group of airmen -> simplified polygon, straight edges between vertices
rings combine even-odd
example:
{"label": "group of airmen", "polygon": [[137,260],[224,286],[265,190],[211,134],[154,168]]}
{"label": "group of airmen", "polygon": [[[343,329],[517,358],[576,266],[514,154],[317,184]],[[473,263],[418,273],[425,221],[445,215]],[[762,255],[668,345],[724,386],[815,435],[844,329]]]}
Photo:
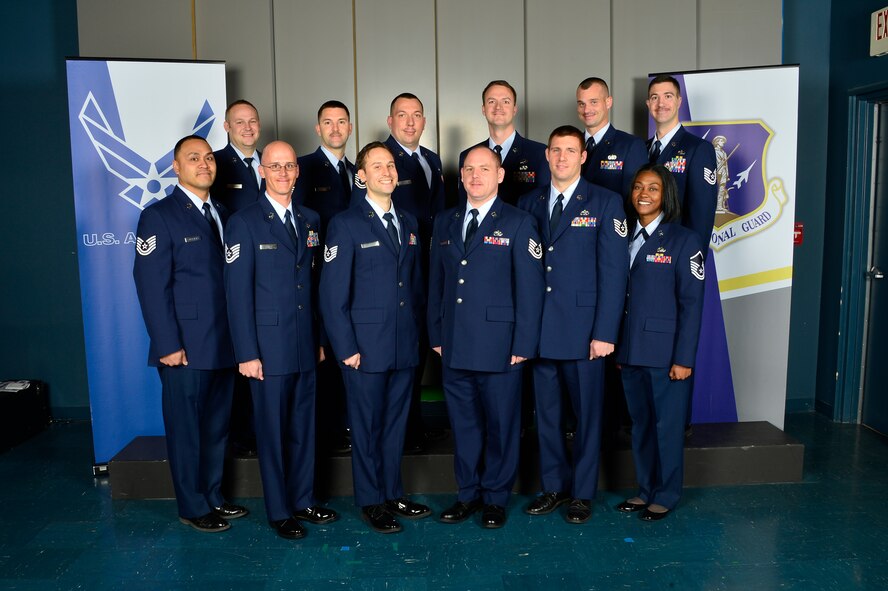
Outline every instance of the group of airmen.
{"label": "group of airmen", "polygon": [[[394,97],[387,120],[390,137],[362,146],[353,164],[344,154],[353,127],[346,104],[329,100],[318,109],[318,151],[298,158],[290,144],[274,140],[259,152],[260,120],[256,107],[243,99],[230,104],[224,117],[229,143],[215,153],[203,137],[187,136],[175,145],[173,167],[179,181],[168,197],[144,209],[138,224],[134,279],[150,341],[149,364],[158,368],[169,457],[180,521],[204,532],[224,531],[248,509],[225,500],[220,489],[234,399],[245,397],[254,432],[268,521],[280,537],[297,540],[306,534],[304,524],[327,524],[340,516],[318,502],[314,489],[316,439],[349,429],[355,502],[368,526],[381,534],[402,531],[398,519],[421,519],[433,510],[406,497],[399,472],[404,449],[423,439],[418,396],[422,369],[430,350],[441,358],[443,389],[453,437],[457,500],[438,515],[442,523],[459,523],[479,512],[482,528],[502,528],[518,468],[523,394],[531,382],[540,453],[541,493],[523,510],[541,516],[566,505],[565,521],[580,525],[591,518],[598,481],[606,357],[615,353],[633,423],[631,434],[640,492],[616,507],[650,522],[664,518],[681,495],[683,434],[702,308],[703,270],[716,203],[715,156],[711,145],[687,132],[679,123],[680,83],[663,75],[650,82],[647,104],[658,130],[648,142],[614,128],[608,120],[613,101],[605,80],[588,77],[576,89],[577,111],[585,131],[566,124],[553,130],[546,145],[520,136],[513,125],[518,109],[515,89],[503,79],[490,82],[481,94],[490,137],[459,154],[459,204],[446,210],[443,167],[438,155],[419,144],[426,122],[422,101],[410,92]],[[577,418],[571,451],[564,438],[566,404]]]}

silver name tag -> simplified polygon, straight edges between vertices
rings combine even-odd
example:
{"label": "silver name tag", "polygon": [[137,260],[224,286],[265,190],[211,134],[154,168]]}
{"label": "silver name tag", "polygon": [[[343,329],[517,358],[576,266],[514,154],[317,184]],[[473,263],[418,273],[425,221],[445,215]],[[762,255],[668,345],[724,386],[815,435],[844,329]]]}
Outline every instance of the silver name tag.
{"label": "silver name tag", "polygon": [[185,244],[186,243],[190,243],[202,240],[200,236],[191,236],[189,237],[184,237]]}
{"label": "silver name tag", "polygon": [[374,242],[363,243],[360,245],[362,249],[367,248],[376,247],[380,246],[380,242],[378,241],[372,241]]}
{"label": "silver name tag", "polygon": [[397,186],[411,185],[412,183],[412,179],[404,179],[406,180],[402,180],[397,183]]}
{"label": "silver name tag", "polygon": [[228,184],[227,183],[226,188],[231,189],[242,189],[243,187],[243,185],[238,183],[239,184]]}
{"label": "silver name tag", "polygon": [[260,244],[259,246],[259,250],[275,250],[279,247],[277,243],[269,243],[267,244]]}

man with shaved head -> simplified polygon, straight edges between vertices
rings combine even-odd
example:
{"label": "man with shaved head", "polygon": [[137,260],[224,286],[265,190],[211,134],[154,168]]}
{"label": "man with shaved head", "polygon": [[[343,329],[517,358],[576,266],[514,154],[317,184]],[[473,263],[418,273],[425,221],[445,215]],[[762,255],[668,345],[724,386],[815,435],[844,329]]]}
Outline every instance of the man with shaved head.
{"label": "man with shaved head", "polygon": [[323,525],[339,518],[334,511],[316,505],[314,490],[316,365],[325,353],[318,345],[312,284],[315,258],[320,249],[318,213],[292,202],[291,194],[299,172],[295,150],[286,142],[274,141],[263,152],[260,172],[267,190],[259,200],[234,214],[226,227],[225,285],[234,351],[240,373],[249,379],[253,397],[260,470],[269,522],[279,535],[287,539],[301,539],[305,533],[300,521]]}

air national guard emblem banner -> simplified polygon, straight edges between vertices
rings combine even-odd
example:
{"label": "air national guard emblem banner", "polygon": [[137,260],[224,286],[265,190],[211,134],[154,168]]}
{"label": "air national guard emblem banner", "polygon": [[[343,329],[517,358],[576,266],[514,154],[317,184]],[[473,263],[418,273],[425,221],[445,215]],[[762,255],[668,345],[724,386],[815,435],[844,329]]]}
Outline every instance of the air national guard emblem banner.
{"label": "air national guard emblem banner", "polygon": [[172,169],[172,149],[178,139],[192,133],[206,138],[215,149],[227,143],[222,125],[226,103],[224,63],[214,62],[160,62],[90,59],[68,59],[67,64],[68,94],[79,268],[95,457],[97,463],[104,463],[138,435],[163,435],[159,379],[156,369],[147,367],[148,339],[131,275],[137,243],[135,232],[141,210],[170,193],[177,182]]}
{"label": "air national guard emblem banner", "polygon": [[[681,86],[680,120],[685,129],[713,145],[717,167],[706,180],[717,187],[716,211],[707,260],[703,322],[695,370],[693,422],[766,420],[782,429],[784,420],[792,269],[798,110],[798,66],[781,66],[672,74]],[[655,132],[651,121],[650,136]]]}

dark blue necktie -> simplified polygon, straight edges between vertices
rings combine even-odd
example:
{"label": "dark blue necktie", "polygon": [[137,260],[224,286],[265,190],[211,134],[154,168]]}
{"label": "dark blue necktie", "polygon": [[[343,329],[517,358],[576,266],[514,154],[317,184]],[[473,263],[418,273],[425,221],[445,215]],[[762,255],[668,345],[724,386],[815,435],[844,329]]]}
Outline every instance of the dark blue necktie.
{"label": "dark blue necktie", "polygon": [[649,158],[649,163],[656,163],[661,153],[661,148],[662,146],[660,140],[655,140],[652,147]]}
{"label": "dark blue necktie", "polygon": [[344,194],[347,196],[351,194],[351,185],[347,169],[343,161],[339,161],[338,165],[338,169],[341,183],[343,188]]}
{"label": "dark blue necktie", "polygon": [[563,211],[563,194],[559,194],[556,199],[556,203],[553,207],[550,217],[549,224],[549,233],[550,237],[555,233],[561,218]]}
{"label": "dark blue necktie", "polygon": [[250,173],[251,178],[253,179],[256,184],[257,188],[261,185],[260,184],[255,172],[252,166],[252,162],[254,161],[254,157],[245,157],[244,160]]}
{"label": "dark blue necktie", "polygon": [[395,227],[393,214],[390,211],[383,216],[386,221],[386,228],[394,246],[396,254],[398,252],[400,245],[397,228]]}
{"label": "dark blue necktie", "polygon": [[203,215],[209,224],[212,232],[216,240],[217,245],[222,245],[222,240],[218,226],[214,217],[211,211],[210,204],[205,202],[202,207],[203,211]]}
{"label": "dark blue necktie", "polygon": [[429,188],[429,183],[424,170],[420,161],[418,152],[414,151],[411,156],[412,159],[415,163],[420,173],[422,178],[425,183],[426,188]]}
{"label": "dark blue necktie", "polygon": [[284,224],[287,232],[291,239],[294,246],[298,249],[299,245],[299,241],[296,229],[292,221],[291,213],[288,208],[285,213]]}
{"label": "dark blue necktie", "polygon": [[464,247],[467,248],[471,242],[478,228],[478,224],[477,217],[479,213],[478,210],[473,208],[470,211],[472,218],[469,222],[466,231],[464,242]]}

